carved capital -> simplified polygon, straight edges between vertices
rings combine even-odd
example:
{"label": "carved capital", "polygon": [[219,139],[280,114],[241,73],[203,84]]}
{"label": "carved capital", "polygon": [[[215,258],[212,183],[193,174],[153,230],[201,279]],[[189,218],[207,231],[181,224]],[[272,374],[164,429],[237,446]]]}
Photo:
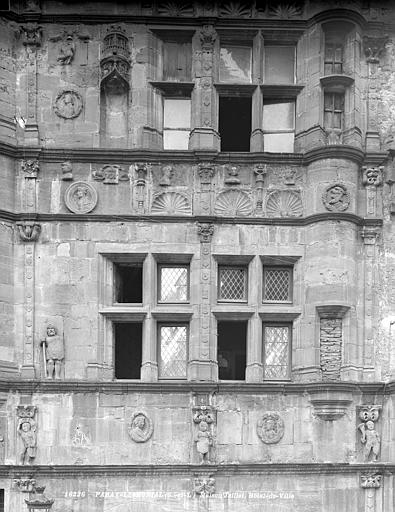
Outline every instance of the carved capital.
{"label": "carved capital", "polygon": [[17,406],[17,416],[20,418],[34,418],[37,409],[36,406],[32,405],[21,405]]}
{"label": "carved capital", "polygon": [[365,489],[370,488],[380,488],[381,484],[382,475],[378,473],[368,473],[366,474],[361,474],[360,477],[360,483],[361,487]]}
{"label": "carved capital", "polygon": [[41,224],[35,222],[29,221],[17,222],[19,235],[21,240],[27,242],[34,242],[38,240],[41,230]]}
{"label": "carved capital", "polygon": [[372,63],[378,63],[382,54],[385,49],[385,45],[388,41],[388,35],[382,36],[364,36],[362,41],[363,45],[363,50],[366,57],[367,62]]}
{"label": "carved capital", "polygon": [[215,166],[213,163],[207,162],[200,162],[198,166],[198,173],[202,184],[207,184],[211,183],[211,181],[215,174]]}
{"label": "carved capital", "polygon": [[[134,163],[134,169],[137,176],[137,185],[145,185],[145,182],[148,170],[148,164],[144,162]],[[131,169],[132,165],[131,167],[130,165],[130,171]]]}
{"label": "carved capital", "polygon": [[20,30],[21,30],[22,41],[25,46],[36,47],[41,46],[42,38],[42,27],[36,24],[32,23],[27,24],[22,26]]}
{"label": "carved capital", "polygon": [[379,227],[375,226],[364,226],[361,231],[360,233],[364,243],[364,245],[374,245],[379,237],[381,230]]}
{"label": "carved capital", "polygon": [[373,422],[377,421],[379,417],[380,411],[383,407],[380,405],[364,405],[358,407],[359,415],[360,419],[366,422],[367,421],[373,421]]}
{"label": "carved capital", "polygon": [[262,183],[262,185],[267,174],[267,165],[265,164],[257,164],[254,168],[254,173],[256,177],[256,182],[258,183]]}
{"label": "carved capital", "polygon": [[39,174],[40,168],[39,161],[35,159],[33,160],[23,160],[21,163],[21,168],[22,170],[25,174],[25,178],[33,178],[31,179],[37,178],[38,172]]}
{"label": "carved capital", "polygon": [[199,476],[194,478],[193,485],[193,491],[196,496],[203,497],[212,495],[215,491],[215,478],[213,478],[213,475],[209,475],[205,476]]}
{"label": "carved capital", "polygon": [[210,223],[198,223],[198,234],[200,238],[200,242],[203,243],[210,243],[214,232],[214,225]]}
{"label": "carved capital", "polygon": [[200,39],[203,51],[204,50],[212,50],[217,37],[217,35],[216,31],[212,25],[204,25],[201,30],[200,33]]}
{"label": "carved capital", "polygon": [[382,184],[383,179],[382,179],[384,168],[383,166],[371,167],[363,166],[362,168],[363,174],[362,181],[365,186],[373,186],[377,187]]}
{"label": "carved capital", "polygon": [[34,490],[36,485],[36,481],[34,478],[30,477],[28,478],[17,478],[13,480],[14,486],[22,492],[30,493],[35,491]]}

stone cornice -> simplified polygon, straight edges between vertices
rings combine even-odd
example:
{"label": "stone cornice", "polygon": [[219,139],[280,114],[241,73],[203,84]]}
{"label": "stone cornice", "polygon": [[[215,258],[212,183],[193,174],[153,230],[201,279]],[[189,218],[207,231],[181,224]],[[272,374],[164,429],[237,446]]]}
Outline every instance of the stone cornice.
{"label": "stone cornice", "polygon": [[38,393],[42,394],[81,393],[176,393],[183,394],[193,392],[241,393],[246,394],[294,394],[299,395],[305,393],[313,394],[320,393],[353,393],[357,395],[367,395],[376,394],[381,396],[395,394],[395,380],[388,383],[376,382],[369,383],[355,382],[319,382],[301,383],[289,382],[283,383],[273,382],[251,383],[239,382],[241,383],[176,381],[170,382],[112,381],[93,381],[71,380],[54,381],[46,380],[25,380],[17,378],[0,379],[0,392]]}
{"label": "stone cornice", "polygon": [[304,153],[304,163],[309,164],[319,160],[331,158],[342,159],[348,159],[360,164],[363,162],[365,155],[364,151],[355,147],[351,146],[341,145],[334,145],[332,146],[325,146],[313,149]]}
{"label": "stone cornice", "polygon": [[325,212],[304,217],[295,218],[295,217],[284,218],[266,217],[226,217],[204,216],[177,216],[155,215],[109,214],[80,214],[64,213],[60,214],[44,213],[40,214],[38,213],[32,214],[21,212],[16,213],[5,210],[0,210],[0,220],[15,222],[20,221],[55,222],[139,222],[163,223],[165,222],[172,223],[197,223],[230,224],[296,226],[305,226],[320,222],[337,221],[348,222],[360,226],[368,226],[381,227],[384,220],[377,218],[366,218],[350,213],[344,213]]}
{"label": "stone cornice", "polygon": [[354,475],[365,471],[391,474],[395,473],[395,464],[377,463],[373,464],[323,463],[277,463],[255,464],[239,464],[203,465],[189,464],[167,465],[58,465],[46,466],[42,465],[32,466],[0,466],[0,478],[17,478],[32,477],[37,478],[90,478],[94,476],[112,477],[117,476],[129,476],[182,475],[198,476],[200,474],[206,475],[208,471],[216,476],[236,476],[245,474],[250,475],[287,474],[313,474],[325,475],[332,474],[337,475],[342,474]]}

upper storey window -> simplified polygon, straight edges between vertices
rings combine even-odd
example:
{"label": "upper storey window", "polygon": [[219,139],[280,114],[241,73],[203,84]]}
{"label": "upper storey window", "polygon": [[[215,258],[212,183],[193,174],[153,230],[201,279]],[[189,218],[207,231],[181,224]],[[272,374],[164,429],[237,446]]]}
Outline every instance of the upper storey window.
{"label": "upper storey window", "polygon": [[290,84],[295,82],[295,46],[276,46],[265,46],[264,75],[264,79],[265,83],[278,84]]}
{"label": "upper storey window", "polygon": [[235,83],[250,83],[252,78],[252,51],[251,47],[239,45],[240,46],[225,45],[220,47],[220,54],[219,77],[220,82]]}
{"label": "upper storey window", "polygon": [[325,56],[324,71],[325,75],[336,74],[342,74],[343,70],[343,44],[338,41],[332,41],[328,40],[330,41],[326,41],[325,48]]}
{"label": "upper storey window", "polygon": [[339,75],[347,72],[347,60],[350,60],[352,53],[351,48],[346,49],[349,45],[350,34],[353,28],[352,23],[337,21],[323,24],[324,40],[324,75]]}
{"label": "upper storey window", "polygon": [[191,120],[191,98],[164,98],[163,102],[164,110],[163,116],[164,120],[163,127],[163,145],[164,149],[168,149],[187,150],[188,148]]}
{"label": "upper storey window", "polygon": [[178,41],[163,41],[163,80],[168,81],[176,81],[187,82],[191,80],[191,69],[192,57],[191,42],[182,40]]}

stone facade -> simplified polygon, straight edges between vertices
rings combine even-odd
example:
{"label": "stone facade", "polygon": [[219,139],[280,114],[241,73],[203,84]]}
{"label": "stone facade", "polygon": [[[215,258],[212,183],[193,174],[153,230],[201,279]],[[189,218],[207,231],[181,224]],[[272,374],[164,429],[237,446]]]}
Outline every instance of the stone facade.
{"label": "stone facade", "polygon": [[[0,28],[0,511],[25,512],[28,503],[46,499],[53,512],[86,512],[176,510],[320,511],[348,510],[388,512],[394,509],[395,430],[395,257],[394,200],[395,7],[383,1],[211,2],[69,2],[15,0],[1,3]],[[248,150],[222,151],[225,139],[236,147],[245,134],[245,104],[250,107]],[[294,51],[291,75],[283,61],[278,49]],[[233,108],[239,115],[232,134],[227,131]],[[280,117],[287,107],[288,121]]]}

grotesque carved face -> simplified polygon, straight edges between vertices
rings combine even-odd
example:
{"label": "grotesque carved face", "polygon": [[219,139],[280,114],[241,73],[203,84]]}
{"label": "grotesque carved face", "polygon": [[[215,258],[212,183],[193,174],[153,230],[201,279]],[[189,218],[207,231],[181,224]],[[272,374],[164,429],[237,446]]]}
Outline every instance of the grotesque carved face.
{"label": "grotesque carved face", "polygon": [[369,420],[369,421],[366,422],[366,426],[369,430],[373,430],[374,428],[374,422]]}
{"label": "grotesque carved face", "polygon": [[21,428],[24,432],[28,432],[31,428],[31,426],[29,422],[24,422],[23,424],[22,422]]}
{"label": "grotesque carved face", "polygon": [[50,336],[55,336],[57,331],[56,332],[56,328],[51,326],[52,327],[47,327],[47,335]]}

